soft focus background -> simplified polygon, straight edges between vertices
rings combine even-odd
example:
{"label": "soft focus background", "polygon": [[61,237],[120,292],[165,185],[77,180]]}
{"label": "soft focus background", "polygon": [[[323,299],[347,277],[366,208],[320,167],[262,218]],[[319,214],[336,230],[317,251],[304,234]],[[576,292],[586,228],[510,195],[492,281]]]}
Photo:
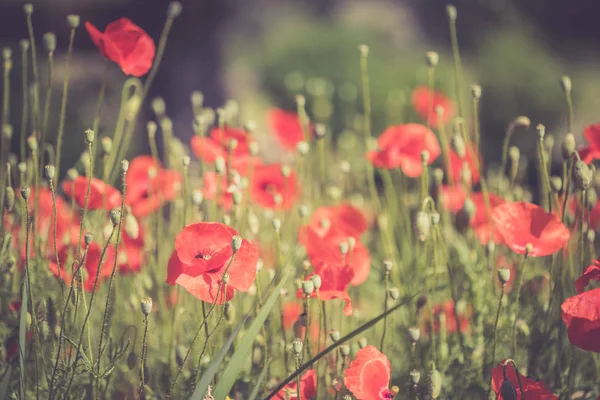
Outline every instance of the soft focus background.
{"label": "soft focus background", "polygon": [[[183,0],[183,15],[175,22],[162,66],[149,97],[160,96],[164,98],[177,135],[186,142],[192,136],[192,112],[189,97],[192,90],[202,90],[207,106],[218,107],[231,98],[240,102],[243,119],[252,119],[263,125],[263,111],[272,104],[294,110],[294,96],[300,92],[307,96],[311,117],[315,120],[330,120],[335,135],[344,130],[360,129],[355,120],[347,120],[360,105],[358,44],[370,45],[370,71],[374,109],[373,120],[374,132],[378,133],[390,123],[415,118],[410,109],[410,93],[417,84],[426,84],[425,51],[433,50],[441,53],[436,86],[453,97],[452,65],[445,2],[437,0],[194,0]],[[559,143],[566,130],[566,107],[559,83],[561,74],[572,76],[576,134],[580,140],[583,125],[600,121],[596,99],[600,92],[599,57],[600,45],[599,2],[592,0],[457,0],[459,41],[466,73],[465,84],[476,82],[483,86],[482,123],[484,157],[488,163],[496,160],[506,125],[517,115],[529,115],[533,125],[543,123]],[[42,33],[53,30],[58,38],[53,103],[56,128],[61,93],[64,57],[68,38],[65,16],[70,13],[80,14],[82,21],[76,40],[68,114],[67,141],[77,135],[63,165],[67,168],[75,163],[84,145],[80,135],[91,124],[105,65],[82,25],[87,19],[102,30],[110,22],[120,17],[129,17],[158,41],[168,2],[155,0],[35,0],[34,27],[40,50]],[[20,61],[18,40],[28,37],[21,0],[1,0],[0,5],[0,46],[12,47],[14,56],[12,121],[16,127],[20,118]],[[115,65],[110,71],[110,81],[100,135],[110,135],[115,123],[108,117],[117,113],[115,109],[124,77]],[[524,152],[533,147],[536,137],[533,130],[514,139]],[[146,117],[151,118],[150,107],[146,105]]]}

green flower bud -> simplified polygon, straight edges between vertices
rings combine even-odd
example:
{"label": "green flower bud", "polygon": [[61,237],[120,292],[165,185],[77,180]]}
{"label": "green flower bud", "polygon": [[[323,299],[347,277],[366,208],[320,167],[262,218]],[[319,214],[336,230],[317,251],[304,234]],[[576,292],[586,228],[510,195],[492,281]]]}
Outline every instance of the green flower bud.
{"label": "green flower bud", "polygon": [[341,337],[339,330],[334,329],[329,332],[329,335],[332,341],[335,342],[339,341]]}
{"label": "green flower bud", "polygon": [[26,15],[29,16],[33,13],[34,9],[34,7],[32,4],[28,3],[26,3],[25,5],[24,3],[23,9]]}
{"label": "green flower bud", "polygon": [[350,353],[350,347],[348,344],[344,344],[340,346],[340,352],[343,357],[347,357]]}
{"label": "green flower bud", "polygon": [[570,160],[572,156],[576,149],[576,143],[574,135],[572,133],[568,133],[564,138],[561,147],[561,154],[564,160]]}
{"label": "green flower bud", "polygon": [[320,275],[316,274],[315,274],[311,276],[310,279],[313,283],[316,290],[320,289],[322,282]]}
{"label": "green flower bud", "polygon": [[432,68],[437,66],[439,61],[439,55],[437,52],[431,51],[427,51],[429,52],[426,52],[425,58],[427,66]]}
{"label": "green flower bud", "polygon": [[122,160],[121,163],[121,169],[123,173],[126,173],[128,171],[129,167],[129,161],[127,160]]}
{"label": "green flower bud", "polygon": [[79,26],[80,22],[80,17],[79,15],[71,14],[67,16],[67,22],[68,24],[71,29],[75,29]]}
{"label": "green flower bud", "polygon": [[9,186],[7,186],[5,192],[5,201],[4,206],[7,212],[12,212],[15,202],[15,193],[13,188]]}
{"label": "green flower bud", "polygon": [[22,186],[20,190],[21,195],[24,200],[26,201],[29,199],[31,191],[29,186]]}
{"label": "green flower bud", "polygon": [[473,99],[478,100],[480,99],[482,94],[482,90],[481,86],[477,84],[473,84],[472,86],[471,84],[471,92]]}
{"label": "green flower bud", "polygon": [[94,237],[94,234],[90,232],[87,232],[84,236],[84,242],[86,246],[86,247],[90,246],[93,241]]}
{"label": "green flower bud", "polygon": [[457,133],[452,136],[452,140],[451,144],[453,149],[460,159],[464,159],[466,155],[466,145],[463,138],[460,134]]}
{"label": "green flower bud", "polygon": [[167,14],[169,18],[173,19],[177,17],[181,14],[182,10],[182,6],[180,2],[178,1],[173,1],[169,4]]}
{"label": "green flower bud", "polygon": [[240,235],[236,235],[232,237],[232,250],[235,252],[239,251],[241,248],[243,241],[243,240]]}
{"label": "green flower bud", "polygon": [[44,46],[47,52],[49,53],[53,53],[56,49],[56,36],[53,32],[48,32],[43,35],[43,40]]}
{"label": "green flower bud", "polygon": [[121,211],[118,209],[112,209],[110,213],[110,219],[113,226],[114,227],[116,227],[119,223],[121,216]]}
{"label": "green flower bud", "polygon": [[590,169],[583,161],[579,160],[575,162],[573,169],[573,178],[576,188],[580,190],[586,190],[590,185],[593,177]]}
{"label": "green flower bud", "polygon": [[570,93],[572,89],[572,83],[570,77],[566,75],[563,75],[561,78],[560,83],[562,90],[566,93]]}
{"label": "green flower bud", "polygon": [[415,326],[408,329],[409,333],[412,342],[417,343],[420,338],[420,328]]}
{"label": "green flower bud", "polygon": [[431,371],[430,370],[428,384],[429,393],[432,399],[437,399],[441,392],[443,382],[441,373],[436,369],[434,365]]}
{"label": "green flower bud", "polygon": [[152,311],[152,304],[153,306],[152,300],[150,297],[146,297],[142,299],[141,300],[141,309],[144,316],[149,316]]}
{"label": "green flower bud", "polygon": [[293,350],[296,355],[296,356],[300,356],[302,354],[303,348],[303,343],[301,339],[297,338],[293,340],[292,346]]}
{"label": "green flower bud", "polygon": [[50,164],[49,164],[45,166],[45,172],[46,178],[50,181],[54,179],[55,175],[55,166]]}
{"label": "green flower bud", "polygon": [[419,211],[416,215],[415,228],[420,241],[425,241],[428,237],[430,233],[431,227],[431,218],[428,213],[423,211]]}
{"label": "green flower bud", "polygon": [[457,11],[455,6],[451,5],[447,5],[446,9],[447,13],[448,16],[451,21],[455,21],[457,17]]}
{"label": "green flower bud", "polygon": [[302,291],[304,295],[309,296],[313,293],[315,287],[313,282],[309,280],[310,281],[303,281],[302,284]]}
{"label": "green flower bud", "polygon": [[419,383],[420,379],[420,372],[414,369],[410,372],[410,377],[413,384],[416,385]]}
{"label": "green flower bud", "polygon": [[502,267],[503,268],[499,268],[497,272],[498,278],[502,285],[506,284],[510,279],[511,275],[511,273],[510,269]]}

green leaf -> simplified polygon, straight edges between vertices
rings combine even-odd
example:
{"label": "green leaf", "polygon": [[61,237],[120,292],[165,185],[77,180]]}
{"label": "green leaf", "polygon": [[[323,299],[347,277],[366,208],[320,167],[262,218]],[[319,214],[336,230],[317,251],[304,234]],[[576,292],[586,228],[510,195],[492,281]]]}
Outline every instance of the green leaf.
{"label": "green leaf", "polygon": [[200,380],[196,386],[196,388],[190,399],[191,400],[202,400],[207,390],[209,385],[217,371],[221,363],[239,332],[245,323],[249,315],[246,315],[238,324],[234,331],[230,335],[220,350],[215,356],[213,360],[207,369],[202,375]]}
{"label": "green leaf", "polygon": [[4,400],[8,398],[8,392],[10,380],[12,372],[12,366],[9,366],[1,381],[0,382],[0,400]]}
{"label": "green leaf", "polygon": [[262,327],[275,304],[282,288],[287,280],[289,273],[288,271],[275,288],[250,326],[240,345],[233,355],[230,361],[226,367],[213,392],[214,399],[225,399],[233,386],[246,361],[250,355],[253,343],[259,331]]}
{"label": "green leaf", "polygon": [[269,365],[271,360],[269,360],[264,366],[257,380],[256,384],[251,393],[248,399],[249,400],[255,400],[258,395],[259,392],[262,385],[263,380],[265,379],[268,368]]}

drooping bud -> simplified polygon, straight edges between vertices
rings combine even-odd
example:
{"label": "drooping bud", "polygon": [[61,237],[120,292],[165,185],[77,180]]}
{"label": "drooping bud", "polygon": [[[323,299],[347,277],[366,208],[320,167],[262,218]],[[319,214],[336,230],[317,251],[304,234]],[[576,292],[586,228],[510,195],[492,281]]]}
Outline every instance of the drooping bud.
{"label": "drooping bud", "polygon": [[430,233],[431,227],[431,218],[427,213],[423,211],[419,211],[416,215],[415,225],[416,231],[420,241],[425,241],[428,237]]}
{"label": "drooping bud", "polygon": [[146,297],[141,299],[141,309],[144,316],[149,316],[152,311],[152,304],[153,306],[152,300],[150,297]]}
{"label": "drooping bud", "polygon": [[84,236],[84,242],[87,248],[88,247],[89,247],[93,241],[94,237],[94,234],[90,232],[86,232],[86,233]]}
{"label": "drooping bud", "polygon": [[576,147],[576,144],[575,137],[572,133],[568,133],[564,138],[561,147],[561,154],[564,160],[569,160],[572,156],[575,151]]}
{"label": "drooping bud", "polygon": [[591,170],[583,161],[579,160],[574,163],[573,169],[573,178],[576,188],[580,190],[586,190],[590,186],[593,176]]}

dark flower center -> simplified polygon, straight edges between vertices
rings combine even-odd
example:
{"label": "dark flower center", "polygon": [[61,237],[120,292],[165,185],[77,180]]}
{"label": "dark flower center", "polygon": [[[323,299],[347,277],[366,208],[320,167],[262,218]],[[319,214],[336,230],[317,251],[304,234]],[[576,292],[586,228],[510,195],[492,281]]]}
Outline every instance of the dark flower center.
{"label": "dark flower center", "polygon": [[210,260],[211,256],[210,254],[201,252],[198,252],[195,257],[197,259]]}

